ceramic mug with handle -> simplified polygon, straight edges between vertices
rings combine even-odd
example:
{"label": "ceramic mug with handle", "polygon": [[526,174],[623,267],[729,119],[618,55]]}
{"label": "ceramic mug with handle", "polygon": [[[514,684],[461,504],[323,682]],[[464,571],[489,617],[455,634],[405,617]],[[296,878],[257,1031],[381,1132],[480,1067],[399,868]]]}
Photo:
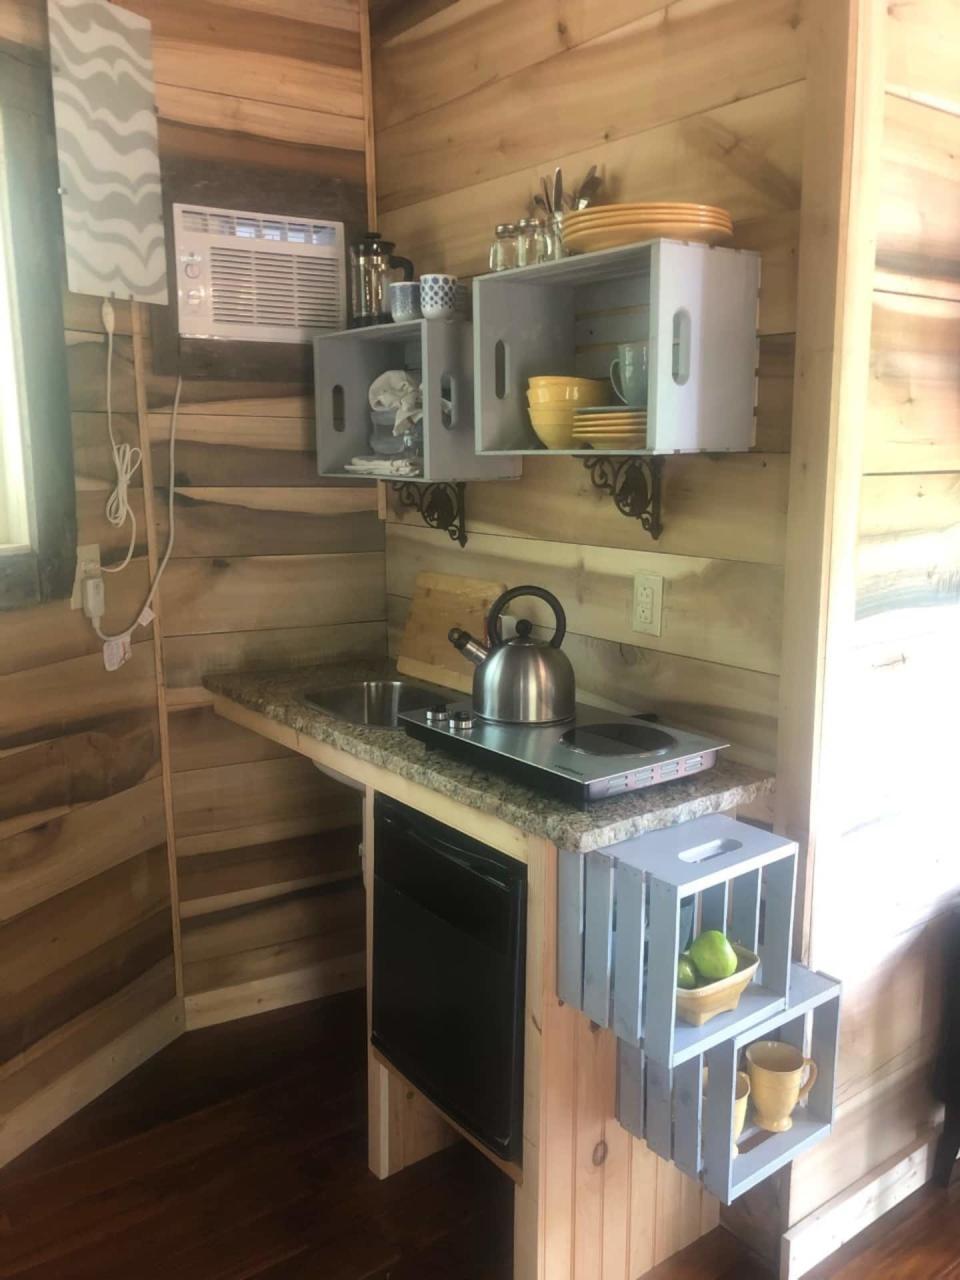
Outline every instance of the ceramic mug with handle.
{"label": "ceramic mug with handle", "polygon": [[626,404],[633,407],[646,408],[648,395],[648,344],[644,342],[619,344],[617,354],[610,366],[610,378],[616,395]]}
{"label": "ceramic mug with handle", "polygon": [[[792,1114],[798,1103],[806,1099],[817,1079],[817,1066],[811,1059],[805,1058],[799,1048],[784,1042],[767,1040],[755,1042],[748,1047],[745,1054],[751,1089],[751,1096],[757,1123],[762,1128],[771,1132],[784,1132],[792,1128]],[[803,1078],[806,1071],[807,1077],[805,1083]]]}

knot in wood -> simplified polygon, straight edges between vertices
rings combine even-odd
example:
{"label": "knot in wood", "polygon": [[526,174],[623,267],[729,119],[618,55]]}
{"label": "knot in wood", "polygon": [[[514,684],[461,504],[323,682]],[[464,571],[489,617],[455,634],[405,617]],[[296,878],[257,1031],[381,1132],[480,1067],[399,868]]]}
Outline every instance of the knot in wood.
{"label": "knot in wood", "polygon": [[608,1148],[605,1140],[601,1140],[595,1145],[592,1155],[592,1161],[595,1167],[599,1167],[605,1162],[608,1152]]}

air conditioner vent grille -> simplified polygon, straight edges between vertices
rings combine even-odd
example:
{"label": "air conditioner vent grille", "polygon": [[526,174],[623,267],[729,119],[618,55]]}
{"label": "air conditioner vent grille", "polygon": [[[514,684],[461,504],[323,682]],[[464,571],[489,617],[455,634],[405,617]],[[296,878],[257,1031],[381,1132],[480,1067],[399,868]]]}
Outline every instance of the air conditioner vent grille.
{"label": "air conditioner vent grille", "polygon": [[174,205],[181,334],[202,337],[230,337],[247,340],[308,341],[317,331],[342,329],[345,325],[345,279],[342,224],[191,206]]}

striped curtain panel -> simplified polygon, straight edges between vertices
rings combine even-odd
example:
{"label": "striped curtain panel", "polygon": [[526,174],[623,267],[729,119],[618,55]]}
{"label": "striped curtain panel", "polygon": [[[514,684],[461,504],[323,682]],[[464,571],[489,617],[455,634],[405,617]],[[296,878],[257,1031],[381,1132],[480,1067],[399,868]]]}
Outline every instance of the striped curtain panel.
{"label": "striped curtain panel", "polygon": [[72,292],[132,299],[157,304],[167,303],[166,266],[151,47],[151,23],[104,0],[48,0],[52,74],[68,283]]}

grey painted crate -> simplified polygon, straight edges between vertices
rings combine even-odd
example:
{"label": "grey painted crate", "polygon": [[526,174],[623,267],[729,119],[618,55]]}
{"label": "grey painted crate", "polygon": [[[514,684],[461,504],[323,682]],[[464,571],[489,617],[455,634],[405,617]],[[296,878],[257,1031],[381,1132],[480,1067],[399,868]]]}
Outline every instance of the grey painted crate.
{"label": "grey painted crate", "polygon": [[[404,368],[422,377],[424,406],[424,481],[493,479],[519,475],[522,463],[516,458],[478,458],[475,451],[472,326],[463,319],[446,320],[422,320],[373,326],[317,336],[314,340],[314,376],[318,472],[323,475],[343,476],[345,464],[354,456],[369,454],[371,429],[368,395],[370,383],[386,370]],[[443,409],[442,400],[451,401],[450,413]]]}
{"label": "grey painted crate", "polygon": [[[721,815],[713,815],[651,833],[588,855],[560,854],[558,921],[558,995],[602,1026],[612,1026],[621,1040],[643,1048],[655,1071],[663,1069],[667,1087],[672,1086],[672,1070],[785,1008],[788,1000],[797,848],[794,842]],[[691,903],[702,928],[723,928],[734,941],[760,955],[760,969],[733,1012],[719,1014],[701,1027],[688,1026],[676,1016],[677,967],[682,903]],[[764,907],[764,929],[760,938],[760,901]]]}
{"label": "grey painted crate", "polygon": [[[648,439],[645,453],[747,450],[754,444],[760,259],[756,253],[657,239],[650,242],[479,277],[474,282],[477,451],[483,454],[544,452],[528,421],[526,393],[529,376],[559,374],[606,378],[617,342],[649,341]],[[584,454],[590,450],[552,451]]]}
{"label": "grey painted crate", "polygon": [[[787,1007],[676,1068],[672,1073],[648,1059],[640,1047],[619,1041],[617,1114],[621,1124],[663,1158],[670,1159],[689,1176],[701,1179],[707,1190],[727,1204],[828,1136],[834,1117],[840,986],[834,979],[798,966],[793,966]],[[809,1038],[808,1054],[818,1065],[818,1076],[807,1100],[794,1115],[792,1128],[783,1134],[764,1133],[748,1120],[736,1151],[733,1145],[734,1086],[740,1052],[756,1039],[781,1039],[803,1049]],[[708,1087],[703,1089],[703,1067],[709,1070]]]}

